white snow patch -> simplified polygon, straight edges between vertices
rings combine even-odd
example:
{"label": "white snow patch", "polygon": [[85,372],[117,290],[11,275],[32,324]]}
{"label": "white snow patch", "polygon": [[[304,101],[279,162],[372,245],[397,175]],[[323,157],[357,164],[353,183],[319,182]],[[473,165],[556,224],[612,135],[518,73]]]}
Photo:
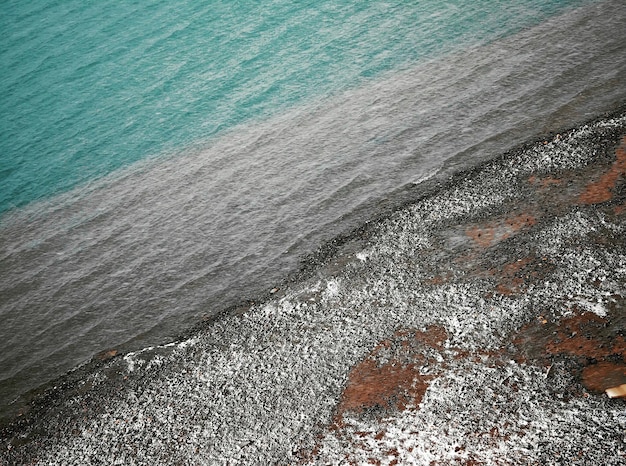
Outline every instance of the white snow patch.
{"label": "white snow patch", "polygon": [[369,256],[369,254],[364,251],[356,253],[356,258],[360,260],[362,262],[366,262]]}
{"label": "white snow patch", "polygon": [[327,297],[336,297],[339,295],[340,285],[339,281],[337,280],[338,279],[328,280],[326,288],[325,293]]}
{"label": "white snow patch", "polygon": [[599,301],[597,302],[593,302],[579,297],[576,301],[578,305],[587,311],[592,312],[599,316],[603,318],[607,316],[607,310],[603,303]]}

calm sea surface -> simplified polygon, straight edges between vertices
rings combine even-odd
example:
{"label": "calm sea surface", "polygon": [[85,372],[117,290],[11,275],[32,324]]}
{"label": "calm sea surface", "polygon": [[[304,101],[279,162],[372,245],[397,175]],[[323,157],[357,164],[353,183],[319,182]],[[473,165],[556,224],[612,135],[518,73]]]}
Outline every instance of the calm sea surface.
{"label": "calm sea surface", "polygon": [[325,240],[374,216],[410,186],[475,165],[529,139],[576,124],[626,101],[626,4],[621,0],[501,0],[426,0],[387,2],[188,1],[98,2],[40,0],[31,2],[5,1],[0,8],[0,387],[0,416],[20,394],[56,377],[101,351],[113,348],[132,349],[168,341],[197,321],[243,299],[266,292]]}

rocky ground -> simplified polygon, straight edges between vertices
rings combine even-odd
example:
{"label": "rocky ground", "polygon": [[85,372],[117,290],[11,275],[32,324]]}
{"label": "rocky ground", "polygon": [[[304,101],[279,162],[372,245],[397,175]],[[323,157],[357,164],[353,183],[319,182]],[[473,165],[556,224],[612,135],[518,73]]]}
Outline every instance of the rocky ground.
{"label": "rocky ground", "polygon": [[458,176],[414,202],[325,246],[298,278],[276,287],[267,299],[235,308],[204,324],[176,343],[123,355],[112,350],[47,387],[0,434],[0,464],[371,464],[468,465],[543,464],[626,465],[626,162],[626,112],[621,112],[513,151],[473,171]]}

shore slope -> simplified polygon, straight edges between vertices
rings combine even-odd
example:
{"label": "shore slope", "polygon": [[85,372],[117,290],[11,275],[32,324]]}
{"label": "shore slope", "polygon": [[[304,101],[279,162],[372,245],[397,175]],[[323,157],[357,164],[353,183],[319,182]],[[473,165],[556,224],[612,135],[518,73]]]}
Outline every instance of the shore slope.
{"label": "shore slope", "polygon": [[103,353],[102,361],[63,377],[0,433],[0,464],[469,464],[626,464],[626,407],[616,388],[626,383],[626,112],[622,112],[517,149],[465,174],[387,217],[367,224],[332,246],[333,252],[301,279],[276,288],[268,301],[243,306],[203,326],[182,342],[128,354]]}

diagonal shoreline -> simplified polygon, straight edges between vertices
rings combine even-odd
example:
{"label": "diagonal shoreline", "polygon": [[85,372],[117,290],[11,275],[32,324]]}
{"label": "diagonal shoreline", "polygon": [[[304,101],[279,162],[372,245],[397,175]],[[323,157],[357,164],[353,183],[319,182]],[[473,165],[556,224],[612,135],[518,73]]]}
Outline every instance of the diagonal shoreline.
{"label": "diagonal shoreline", "polygon": [[307,463],[320,464],[377,460],[384,464],[442,462],[543,462],[623,464],[624,401],[610,398],[603,391],[626,381],[624,339],[626,264],[626,163],[621,159],[626,131],[626,110],[622,110],[548,139],[530,143],[436,187],[401,208],[327,244],[301,271],[260,302],[229,311],[197,328],[179,343],[93,362],[58,380],[30,410],[3,429],[0,439],[0,457],[9,464],[36,462],[58,464],[124,463],[149,464]]}
{"label": "diagonal shoreline", "polygon": [[[419,181],[435,171],[455,171],[493,157],[534,137],[565,125],[574,126],[624,100],[622,45],[626,43],[619,18],[626,18],[626,4],[605,0],[573,8],[514,35],[412,64],[358,86],[229,130],[216,140],[194,140],[169,152],[62,195],[17,209],[0,222],[2,256],[0,313],[5,319],[0,334],[4,347],[0,355],[0,418],[5,416],[17,396],[56,378],[106,348],[125,352],[171,341],[206,312],[211,313],[277,286],[284,274],[297,268],[302,255],[344,230],[356,226],[401,197],[392,190]],[[250,163],[262,161],[265,168],[249,171]],[[285,198],[275,193],[290,187],[292,192]],[[338,149],[346,147],[349,154],[337,156]],[[225,183],[217,173],[228,173]]]}

